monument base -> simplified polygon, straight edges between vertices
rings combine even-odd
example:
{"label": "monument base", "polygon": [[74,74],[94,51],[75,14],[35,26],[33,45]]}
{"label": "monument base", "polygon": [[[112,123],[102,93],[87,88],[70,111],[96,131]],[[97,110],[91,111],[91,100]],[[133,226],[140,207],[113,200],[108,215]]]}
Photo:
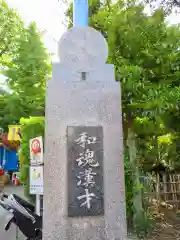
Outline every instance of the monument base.
{"label": "monument base", "polygon": [[[102,35],[93,29],[88,27],[76,27],[71,29],[64,35],[60,41],[60,55],[61,63],[53,64],[53,79],[47,83],[46,116],[45,149],[44,164],[44,219],[43,240],[127,240],[126,226],[124,177],[123,152],[123,141],[121,107],[120,84],[114,80],[114,67],[105,63],[107,56],[107,48],[106,43]],[[81,142],[73,139],[74,134],[69,134],[67,128],[72,127],[72,132],[80,127],[84,127],[83,133],[81,130]],[[84,131],[90,128],[98,130],[89,131],[90,138],[86,138],[88,146],[83,152],[79,152],[80,147],[84,149],[82,142],[85,136]],[[87,170],[93,173],[90,179],[84,183],[80,177],[82,171]],[[82,201],[84,196],[82,196],[83,191],[89,194],[86,203]],[[70,144],[71,142],[80,144],[77,149],[77,145]],[[103,134],[98,134],[98,132],[101,127]],[[95,140],[99,140],[99,145],[95,145]],[[89,169],[82,168],[89,164]],[[92,205],[97,210],[91,209]]]}

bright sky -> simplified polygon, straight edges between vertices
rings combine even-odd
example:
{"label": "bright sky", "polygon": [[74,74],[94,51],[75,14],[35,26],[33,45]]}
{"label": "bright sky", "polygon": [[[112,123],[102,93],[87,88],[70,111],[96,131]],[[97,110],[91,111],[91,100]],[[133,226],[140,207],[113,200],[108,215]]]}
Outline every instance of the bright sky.
{"label": "bright sky", "polygon": [[46,47],[48,48],[49,52],[57,53],[57,44],[55,40],[54,39],[58,40],[65,30],[65,26],[63,25],[64,13],[66,5],[58,2],[62,2],[62,0],[58,1],[59,0],[6,0],[6,1],[10,7],[15,8],[25,23],[25,24],[29,24],[30,22],[34,21],[37,23],[37,27],[41,30],[47,29],[45,30],[48,30],[43,39]]}
{"label": "bright sky", "polygon": [[[39,30],[47,30],[45,35],[44,36],[43,40],[46,47],[49,51],[51,53],[55,53],[54,61],[55,60],[57,60],[57,42],[63,33],[66,29],[63,23],[64,21],[64,13],[67,6],[64,2],[67,0],[11,0],[6,0],[9,6],[16,9],[26,25],[28,25],[30,22],[35,21]],[[169,22],[174,23],[179,23],[180,21],[180,16],[176,16],[174,15],[170,17]],[[1,74],[0,77],[0,82],[2,82],[4,78]],[[148,12],[148,7],[147,10]]]}
{"label": "bright sky", "polygon": [[[56,53],[57,51],[57,44],[55,40],[53,39],[54,37],[57,41],[58,40],[65,30],[65,26],[62,24],[64,17],[64,13],[66,6],[63,2],[63,0],[57,1],[59,0],[6,0],[10,7],[17,9],[17,10],[19,14],[26,24],[30,23],[30,22],[34,21],[36,22],[38,27],[42,30],[46,29],[47,31],[43,40],[44,40],[45,45],[49,50],[51,52]],[[174,15],[170,17],[170,22],[175,23],[180,22],[180,17]]]}
{"label": "bright sky", "polygon": [[[7,4],[8,2],[9,7],[16,9],[18,13],[26,25],[33,21],[36,22],[37,26],[39,30],[46,30],[46,32],[42,40],[44,41],[45,46],[49,51],[50,53],[54,53],[56,56],[52,58],[57,61],[57,42],[66,29],[65,25],[63,23],[65,18],[64,15],[67,5],[61,2],[63,2],[62,0],[58,1],[59,0],[6,0]],[[0,84],[4,82],[5,79],[4,76],[0,75]]]}
{"label": "bright sky", "polygon": [[[33,21],[37,23],[38,28],[41,30],[47,30],[46,34],[44,36],[43,40],[47,49],[48,49],[50,53],[57,53],[57,41],[66,29],[63,23],[64,19],[64,13],[67,6],[64,2],[67,0],[6,0],[10,7],[15,8],[23,20],[26,25]],[[169,21],[172,23],[176,23],[180,22],[180,16],[176,16],[174,15],[170,17]],[[57,59],[57,57],[54,58]],[[147,10],[148,12],[148,7]]]}
{"label": "bright sky", "polygon": [[[23,20],[26,26],[27,25],[31,22],[35,21],[39,30],[46,30],[46,34],[44,36],[43,40],[46,47],[49,51],[50,53],[54,53],[56,56],[52,58],[54,59],[52,60],[57,60],[58,59],[56,53],[57,55],[57,42],[66,29],[66,28],[63,23],[64,21],[64,13],[67,6],[64,2],[68,1],[66,0],[6,0],[9,6],[16,9],[20,16]],[[170,24],[171,23],[180,23],[180,16],[173,14],[169,19]],[[4,82],[5,79],[4,76],[0,75],[0,83]],[[149,11],[147,6],[147,12]]]}
{"label": "bright sky", "polygon": [[[47,31],[43,39],[46,47],[48,48],[50,52],[56,53],[57,51],[57,44],[55,40],[54,39],[58,40],[65,30],[66,29],[62,22],[63,22],[64,18],[64,14],[66,6],[63,2],[66,2],[62,0],[58,1],[59,0],[6,0],[10,7],[15,8],[18,12],[22,19],[24,20],[25,24],[29,24],[30,22],[35,21],[36,22],[39,29],[42,30],[46,29]],[[180,22],[180,16],[176,16],[174,15],[170,17],[170,21],[171,23],[175,23]]]}

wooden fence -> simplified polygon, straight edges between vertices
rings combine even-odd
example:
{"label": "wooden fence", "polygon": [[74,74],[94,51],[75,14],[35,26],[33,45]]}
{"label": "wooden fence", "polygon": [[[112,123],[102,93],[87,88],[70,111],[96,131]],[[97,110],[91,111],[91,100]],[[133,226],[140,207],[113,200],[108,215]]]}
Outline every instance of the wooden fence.
{"label": "wooden fence", "polygon": [[156,198],[159,202],[162,201],[166,202],[168,204],[173,205],[176,209],[180,209],[180,174],[164,174],[160,175],[158,173],[156,179],[156,183],[155,192]]}

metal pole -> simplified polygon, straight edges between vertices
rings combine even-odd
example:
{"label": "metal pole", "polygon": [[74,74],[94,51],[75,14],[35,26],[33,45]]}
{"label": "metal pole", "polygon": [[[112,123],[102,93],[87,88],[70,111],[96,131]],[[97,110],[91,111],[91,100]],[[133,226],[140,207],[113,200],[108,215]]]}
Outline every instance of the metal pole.
{"label": "metal pole", "polygon": [[36,214],[40,216],[40,195],[36,195]]}
{"label": "metal pole", "polygon": [[88,26],[88,0],[74,0],[73,5],[73,26]]}

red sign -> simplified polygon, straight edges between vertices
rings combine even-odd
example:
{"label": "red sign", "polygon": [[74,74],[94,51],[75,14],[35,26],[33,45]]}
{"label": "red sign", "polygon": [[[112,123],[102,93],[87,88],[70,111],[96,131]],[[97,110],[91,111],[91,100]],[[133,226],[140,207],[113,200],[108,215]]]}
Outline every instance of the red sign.
{"label": "red sign", "polygon": [[40,142],[39,139],[33,139],[31,145],[31,151],[35,154],[37,154],[41,152]]}

